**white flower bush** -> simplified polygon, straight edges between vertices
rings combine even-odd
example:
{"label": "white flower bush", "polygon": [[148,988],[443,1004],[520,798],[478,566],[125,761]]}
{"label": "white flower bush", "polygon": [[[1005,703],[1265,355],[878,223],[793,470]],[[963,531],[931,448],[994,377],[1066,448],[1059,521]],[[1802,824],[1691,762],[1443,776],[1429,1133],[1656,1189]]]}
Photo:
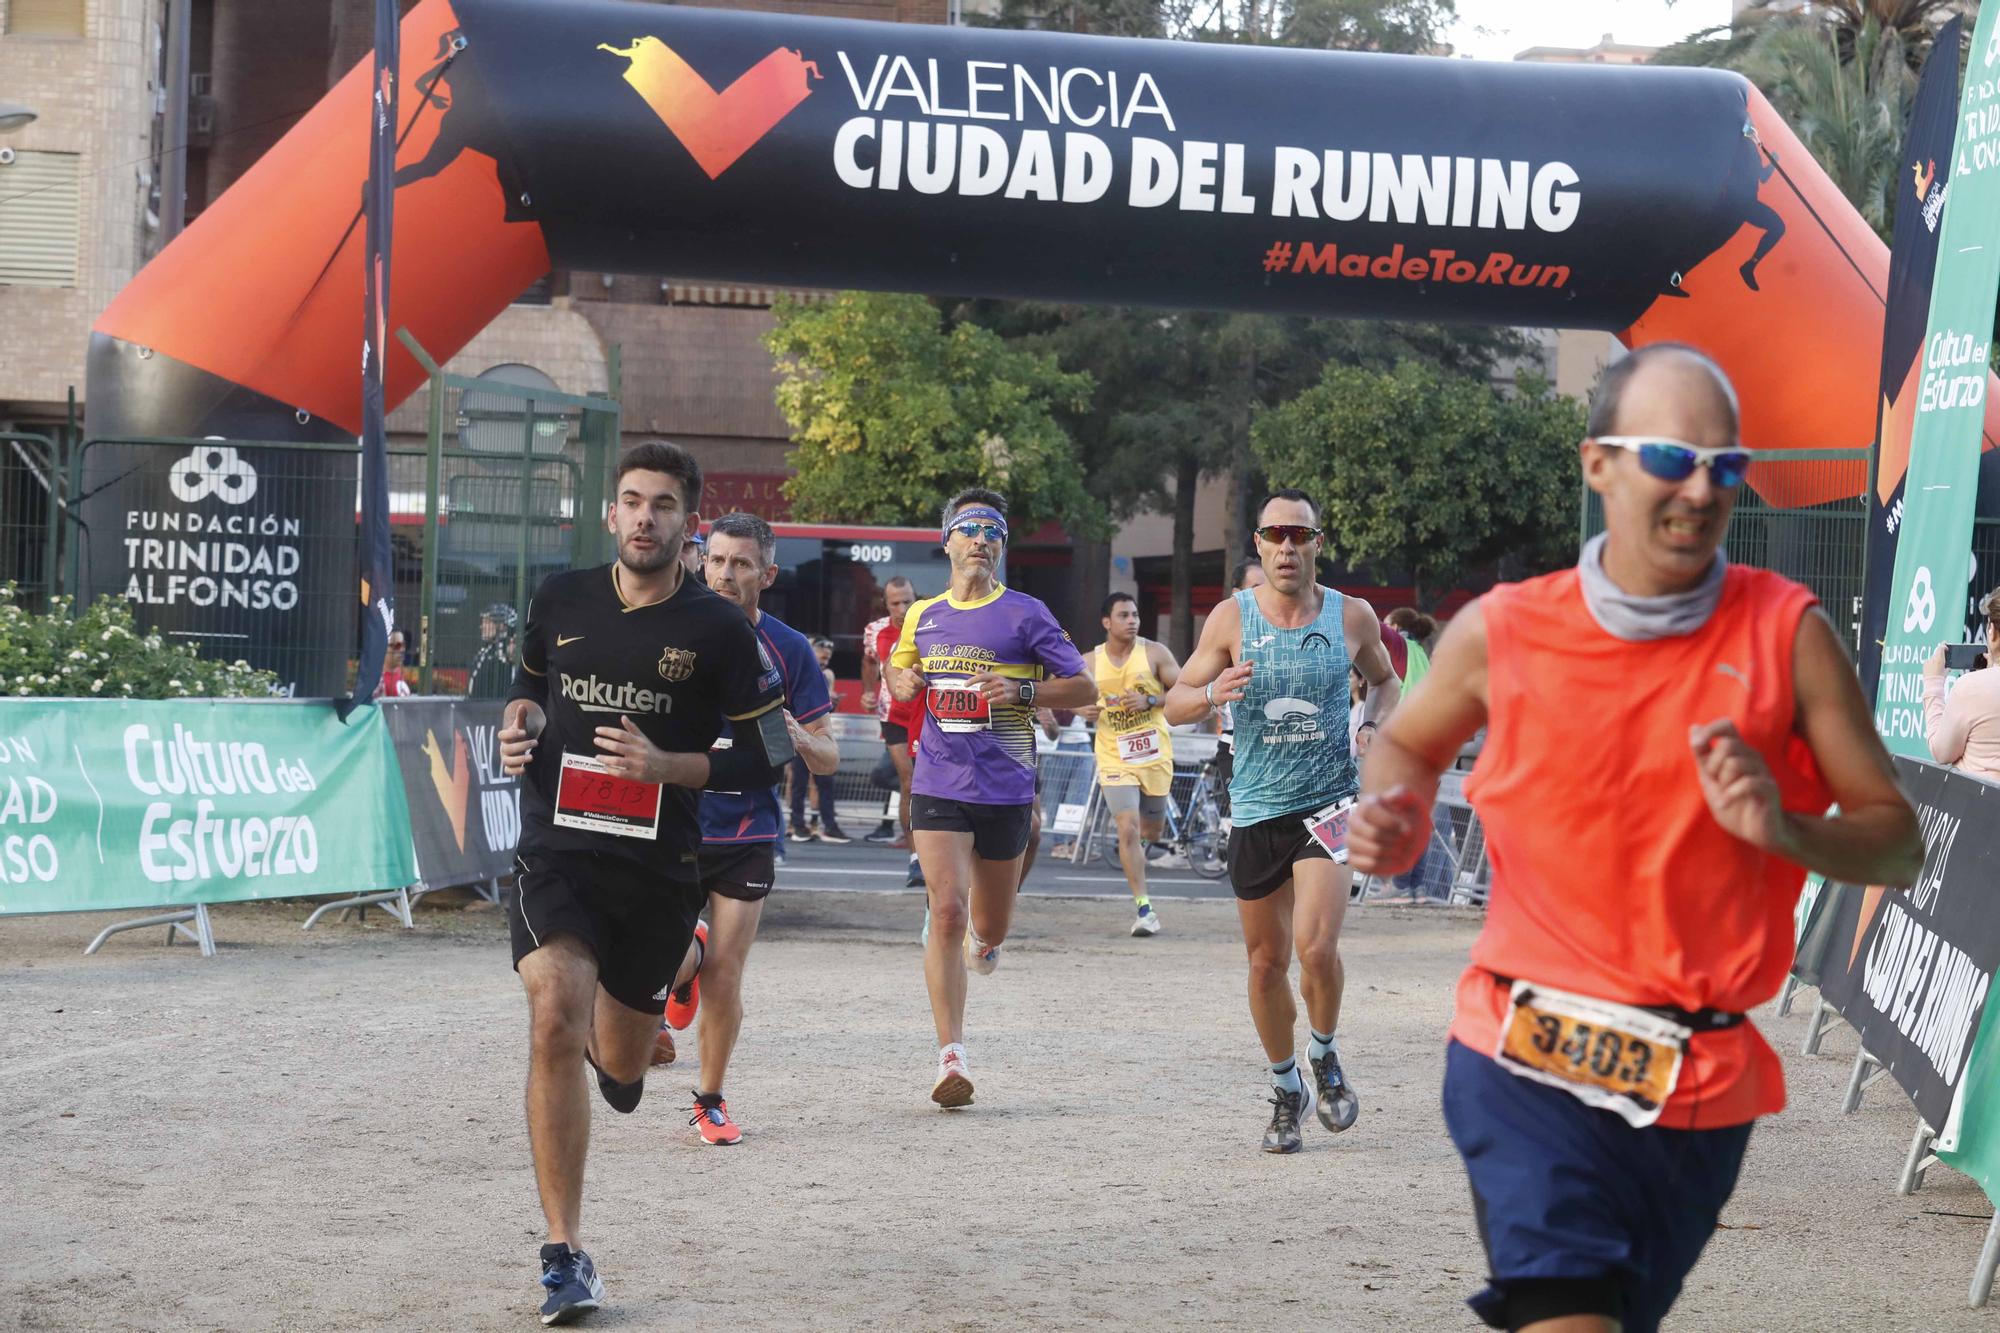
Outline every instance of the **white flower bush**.
{"label": "white flower bush", "polygon": [[276,692],[277,676],[239,660],[227,662],[202,658],[192,647],[169,643],[157,634],[138,634],[129,601],[116,597],[99,598],[80,614],[73,615],[73,599],[58,597],[48,614],[33,615],[20,606],[15,585],[0,585],[0,695],[19,697],[75,697],[104,696],[155,699],[186,697],[266,697]]}

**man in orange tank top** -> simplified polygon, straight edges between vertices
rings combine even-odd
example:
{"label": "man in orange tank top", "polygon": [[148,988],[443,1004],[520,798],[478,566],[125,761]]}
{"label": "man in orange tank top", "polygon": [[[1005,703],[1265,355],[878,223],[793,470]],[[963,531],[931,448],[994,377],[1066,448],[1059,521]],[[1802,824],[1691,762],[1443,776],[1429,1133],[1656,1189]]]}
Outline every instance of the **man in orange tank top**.
{"label": "man in orange tank top", "polygon": [[1487,921],[1458,987],[1443,1096],[1446,1124],[1466,1166],[1492,1279],[1470,1304],[1490,1326],[1564,1333],[1653,1330],[1668,1311],[1734,1187],[1754,1119],[1783,1107],[1782,1066],[1744,1014],[1776,993],[1792,957],[1791,914],[1807,868],[1841,880],[1907,887],[1922,867],[1922,841],[1838,636],[1806,589],[1770,572],[1728,565],[1719,549],[1746,466],[1733,387],[1709,358],[1683,345],[1652,344],[1605,371],[1581,449],[1585,481],[1603,500],[1606,528],[1572,569],[1495,589],[1452,619],[1422,687],[1390,717],[1369,753],[1348,839],[1358,872],[1405,872],[1426,845],[1438,776],[1482,724],[1488,737],[1466,789],[1484,828],[1495,873]]}

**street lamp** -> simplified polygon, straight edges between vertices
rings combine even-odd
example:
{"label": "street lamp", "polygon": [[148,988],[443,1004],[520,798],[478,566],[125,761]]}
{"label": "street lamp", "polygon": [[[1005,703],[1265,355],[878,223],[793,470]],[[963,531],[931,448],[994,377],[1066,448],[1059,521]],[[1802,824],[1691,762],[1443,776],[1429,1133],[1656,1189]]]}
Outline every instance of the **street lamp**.
{"label": "street lamp", "polygon": [[0,102],[0,134],[10,133],[26,126],[38,118],[38,112],[24,105]]}

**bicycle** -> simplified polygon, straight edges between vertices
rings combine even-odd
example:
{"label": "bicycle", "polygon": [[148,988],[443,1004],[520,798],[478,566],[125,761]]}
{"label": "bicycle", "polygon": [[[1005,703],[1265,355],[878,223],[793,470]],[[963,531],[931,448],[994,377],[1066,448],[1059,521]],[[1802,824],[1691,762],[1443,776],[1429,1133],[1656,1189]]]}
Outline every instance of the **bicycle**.
{"label": "bicycle", "polygon": [[[1170,788],[1163,836],[1153,846],[1164,849],[1167,856],[1149,862],[1149,868],[1178,869],[1183,865],[1205,879],[1218,879],[1226,873],[1228,833],[1215,798],[1219,788],[1214,760],[1208,760],[1197,769],[1185,800],[1176,805]],[[1122,869],[1115,823],[1102,801],[1099,791],[1093,788],[1076,861],[1078,865],[1099,861],[1114,870]],[[1174,785],[1180,786],[1184,775],[1176,774]]]}

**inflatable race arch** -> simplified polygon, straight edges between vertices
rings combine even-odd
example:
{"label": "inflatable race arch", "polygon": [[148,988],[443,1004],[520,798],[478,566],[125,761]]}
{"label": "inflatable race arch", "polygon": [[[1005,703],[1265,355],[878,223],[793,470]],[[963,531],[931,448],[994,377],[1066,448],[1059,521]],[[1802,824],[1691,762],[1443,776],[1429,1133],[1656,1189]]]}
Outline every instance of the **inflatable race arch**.
{"label": "inflatable race arch", "polygon": [[[1874,437],[1888,252],[1761,95],[1739,75],[1704,69],[1516,64],[833,20],[596,0],[425,0],[403,20],[393,306],[389,317],[443,360],[552,266],[805,286],[1613,330],[1628,344],[1684,339],[1712,353],[1740,386],[1745,441],[1757,448],[1867,445]],[[361,420],[362,225],[370,71],[365,61],[122,291],[94,327],[87,397],[94,434],[353,439]],[[1859,463],[1759,478],[1769,500],[1800,505],[1860,493],[1866,481]],[[385,374],[392,408],[421,384],[422,370],[392,339]],[[1986,447],[2000,434],[2000,408],[1989,394]]]}

